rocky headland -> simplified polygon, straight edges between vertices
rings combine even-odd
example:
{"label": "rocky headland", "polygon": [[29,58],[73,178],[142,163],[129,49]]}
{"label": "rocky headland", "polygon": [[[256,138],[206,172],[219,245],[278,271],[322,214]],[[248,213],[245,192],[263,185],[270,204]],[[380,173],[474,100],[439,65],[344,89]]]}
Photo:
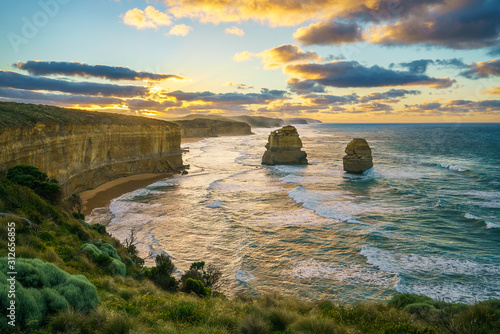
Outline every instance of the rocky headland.
{"label": "rocky headland", "polygon": [[346,155],[343,158],[343,167],[346,172],[353,174],[360,174],[374,166],[373,165],[372,156],[372,152],[366,140],[360,138],[356,138],[349,142],[345,150]]}
{"label": "rocky headland", "polygon": [[35,166],[47,173],[49,177],[58,180],[64,195],[74,193],[93,188],[116,178],[142,173],[174,171],[182,165],[182,153],[180,148],[181,134],[179,126],[173,123],[142,117],[121,115],[110,113],[81,111],[48,106],[5,102],[0,102],[0,170],[5,170],[19,164],[27,164]]}
{"label": "rocky headland", "polygon": [[252,134],[250,125],[246,123],[227,119],[197,118],[192,119],[186,119],[173,121],[180,126],[181,134],[183,138],[204,137],[214,137],[236,135],[248,135]]}
{"label": "rocky headland", "polygon": [[307,154],[301,150],[302,146],[302,142],[296,128],[292,126],[286,126],[282,128],[271,132],[268,139],[268,143],[266,145],[266,149],[267,149],[262,158],[262,164],[267,165],[277,165],[281,164],[300,165],[308,164],[307,158]]}

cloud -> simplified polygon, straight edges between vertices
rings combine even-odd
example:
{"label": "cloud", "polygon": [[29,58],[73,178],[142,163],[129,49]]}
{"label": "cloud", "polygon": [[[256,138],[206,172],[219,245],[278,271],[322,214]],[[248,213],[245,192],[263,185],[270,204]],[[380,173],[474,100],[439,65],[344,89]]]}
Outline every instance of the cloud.
{"label": "cloud", "polygon": [[234,87],[241,90],[250,89],[254,88],[254,86],[248,86],[242,83],[234,83],[231,81],[223,85],[225,86]]}
{"label": "cloud", "polygon": [[495,60],[488,61],[476,62],[468,65],[469,69],[459,74],[470,79],[475,79],[486,78],[492,76],[500,76],[500,59],[493,59]]}
{"label": "cloud", "polygon": [[463,62],[464,61],[460,58],[454,58],[450,59],[438,59],[434,62],[438,65],[449,67],[464,68],[468,66]]}
{"label": "cloud", "polygon": [[407,96],[405,95],[417,95],[421,94],[421,92],[417,90],[394,89],[390,89],[390,90],[385,92],[379,93],[371,93],[360,98],[360,102],[365,102],[377,100],[387,100],[392,103],[400,101],[398,100],[398,98],[403,98]]}
{"label": "cloud", "polygon": [[325,91],[324,87],[317,83],[313,81],[307,80],[302,80],[295,78],[291,78],[287,80],[288,88],[289,88],[291,92],[302,94],[311,93],[322,93]]}
{"label": "cloud", "polygon": [[231,34],[239,36],[242,36],[246,33],[243,30],[235,26],[234,26],[230,28],[226,28],[225,31],[226,34]]}
{"label": "cloud", "polygon": [[278,68],[286,64],[298,62],[319,61],[323,60],[323,58],[313,51],[305,51],[299,48],[297,45],[285,44],[280,46],[257,53],[252,53],[245,51],[236,54],[233,58],[236,61],[243,61],[251,59],[253,57],[260,57],[265,69],[273,69]]}
{"label": "cloud", "polygon": [[181,103],[172,100],[158,101],[150,99],[133,99],[127,100],[125,102],[130,110],[149,110],[164,111],[169,108],[173,107],[177,107],[181,106]]}
{"label": "cloud", "polygon": [[455,49],[473,49],[498,45],[500,34],[500,7],[496,1],[488,0],[463,0],[459,1],[445,1],[428,6],[420,10],[412,12],[409,16],[392,23],[371,26],[364,34],[364,39],[373,43],[389,45],[401,45],[422,44],[442,46]]}
{"label": "cloud", "polygon": [[401,66],[405,68],[410,72],[413,73],[422,74],[426,72],[427,70],[428,65],[432,64],[435,62],[433,60],[429,59],[420,59],[422,60],[417,60],[409,62],[404,63],[400,63],[400,67]]}
{"label": "cloud", "polygon": [[126,12],[123,17],[123,23],[136,27],[138,29],[145,29],[152,28],[156,29],[161,26],[170,26],[172,23],[170,16],[157,10],[151,6],[147,6],[144,11],[137,8],[132,9]]}
{"label": "cloud", "polygon": [[103,78],[111,80],[151,80],[156,81],[172,79],[182,80],[186,79],[178,75],[166,74],[156,74],[148,72],[138,72],[125,67],[100,65],[90,65],[78,62],[36,61],[29,60],[31,61],[23,62],[19,61],[17,64],[13,64],[14,67],[28,71],[29,74],[37,76],[50,75],[65,75],[70,76],[93,77]]}
{"label": "cloud", "polygon": [[169,32],[168,35],[183,36],[185,36],[189,34],[189,33],[193,28],[184,24],[180,24],[172,27]]}
{"label": "cloud", "polygon": [[329,21],[325,22],[321,22],[312,24],[306,27],[299,28],[293,35],[301,44],[307,45],[311,45],[315,44],[320,45],[333,45],[356,42],[362,40],[361,28],[354,22],[345,23],[334,21]]}
{"label": "cloud", "polygon": [[483,90],[483,94],[492,95],[500,95],[500,86],[495,86],[497,87],[492,87],[484,91]]}
{"label": "cloud", "polygon": [[113,96],[130,97],[143,95],[147,94],[148,90],[146,87],[136,86],[126,86],[111,84],[107,84],[87,82],[77,82],[41,77],[33,77],[9,71],[0,71],[0,87],[5,88],[11,88],[29,90],[57,91],[66,93],[87,95],[96,96]]}
{"label": "cloud", "polygon": [[42,103],[46,103],[48,102],[52,104],[69,106],[77,104],[82,105],[112,105],[121,103],[125,100],[119,98],[79,95],[57,94],[43,93],[25,90],[11,89],[6,89],[0,88],[0,97],[14,99],[17,101],[28,101]]}
{"label": "cloud", "polygon": [[197,101],[208,102],[218,104],[240,105],[249,104],[258,104],[267,103],[271,101],[278,100],[289,99],[285,96],[287,92],[282,90],[270,90],[266,88],[262,88],[260,93],[248,93],[244,94],[240,93],[215,93],[207,91],[203,92],[190,92],[176,91],[168,93],[163,93],[164,97],[174,97],[178,101],[183,101],[192,102]]}
{"label": "cloud", "polygon": [[448,78],[433,78],[426,75],[413,73],[406,71],[397,71],[383,68],[379,66],[366,67],[355,61],[334,61],[334,62],[322,64],[292,64],[285,66],[284,71],[287,75],[298,77],[316,82],[321,85],[335,87],[374,87],[397,86],[427,86],[435,88],[446,88],[451,86],[455,81]]}
{"label": "cloud", "polygon": [[432,101],[426,101],[420,104],[412,105],[406,105],[404,109],[400,110],[401,113],[418,113],[424,115],[438,115],[447,113],[460,114],[465,114],[473,112],[489,114],[494,113],[500,113],[500,100],[484,100],[480,101],[462,100],[451,100],[446,102]]}

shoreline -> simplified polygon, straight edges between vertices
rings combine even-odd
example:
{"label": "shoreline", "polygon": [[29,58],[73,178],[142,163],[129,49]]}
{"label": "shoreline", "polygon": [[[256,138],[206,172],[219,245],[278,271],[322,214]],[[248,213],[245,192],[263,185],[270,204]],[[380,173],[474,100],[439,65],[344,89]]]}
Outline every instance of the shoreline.
{"label": "shoreline", "polygon": [[90,215],[93,209],[109,206],[111,200],[129,192],[146,187],[151,184],[164,179],[173,177],[173,173],[143,173],[119,178],[105,183],[93,189],[83,191],[79,194],[83,201],[83,205],[84,207],[83,212],[85,216]]}
{"label": "shoreline", "polygon": [[[149,186],[151,184],[164,179],[173,177],[174,173],[141,173],[115,179],[105,183],[93,189],[86,190],[79,193],[79,194],[83,201],[83,212],[85,216],[91,215],[92,210],[97,208],[108,207],[112,200],[126,193]],[[205,139],[205,137],[194,137],[190,138],[181,138],[181,145],[196,142]]]}

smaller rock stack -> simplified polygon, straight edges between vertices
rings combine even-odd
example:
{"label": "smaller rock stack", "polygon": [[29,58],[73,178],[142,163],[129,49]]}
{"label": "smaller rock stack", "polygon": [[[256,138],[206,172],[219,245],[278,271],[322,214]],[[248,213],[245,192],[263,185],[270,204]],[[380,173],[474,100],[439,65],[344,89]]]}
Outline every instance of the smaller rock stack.
{"label": "smaller rock stack", "polygon": [[360,174],[369,169],[373,167],[372,154],[371,149],[365,139],[355,138],[348,144],[345,150],[346,155],[343,158],[343,167],[346,172],[354,174]]}
{"label": "smaller rock stack", "polygon": [[273,131],[269,136],[268,142],[266,146],[267,151],[263,154],[262,161],[262,165],[278,165],[282,164],[291,165],[303,165],[308,164],[307,158],[307,154],[301,150],[302,146],[302,142],[295,127],[291,126],[286,126],[278,130]]}

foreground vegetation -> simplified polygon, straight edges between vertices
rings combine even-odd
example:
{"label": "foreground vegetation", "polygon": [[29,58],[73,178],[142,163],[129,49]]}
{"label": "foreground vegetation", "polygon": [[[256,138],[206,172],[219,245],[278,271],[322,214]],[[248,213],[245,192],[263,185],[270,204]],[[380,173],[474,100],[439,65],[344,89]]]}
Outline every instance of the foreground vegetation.
{"label": "foreground vegetation", "polygon": [[[328,301],[307,302],[275,295],[266,295],[257,297],[240,294],[232,299],[216,292],[221,283],[219,269],[198,261],[179,280],[173,277],[174,264],[167,256],[158,256],[154,268],[143,268],[141,259],[137,257],[132,234],[124,246],[107,234],[104,226],[85,224],[77,196],[72,196],[71,200],[58,202],[40,189],[40,182],[30,183],[31,178],[21,175],[35,173],[42,184],[48,181],[53,188],[55,183],[30,168],[24,167],[0,176],[0,332],[43,333],[309,333],[500,333],[500,300],[490,300],[471,305],[447,303],[416,295],[400,294],[387,301],[341,305]],[[9,225],[15,222],[17,279],[16,288],[16,325],[14,329],[7,324],[6,311],[8,304],[6,281]]]}

